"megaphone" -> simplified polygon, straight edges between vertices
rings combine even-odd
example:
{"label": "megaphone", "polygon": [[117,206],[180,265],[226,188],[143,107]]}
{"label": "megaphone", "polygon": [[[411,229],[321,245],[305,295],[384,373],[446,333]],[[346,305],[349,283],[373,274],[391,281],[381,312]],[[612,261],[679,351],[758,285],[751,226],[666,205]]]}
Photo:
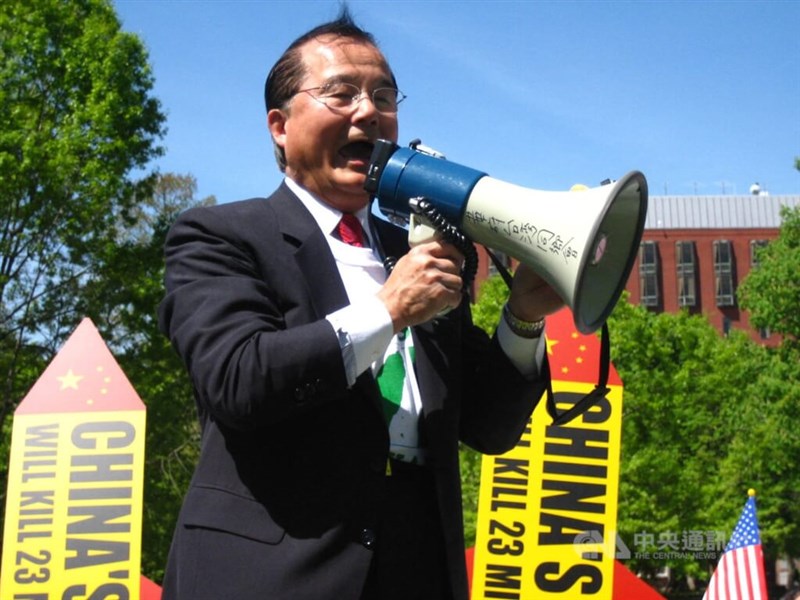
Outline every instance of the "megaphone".
{"label": "megaphone", "polygon": [[575,326],[582,334],[592,333],[604,324],[623,291],[636,257],[644,228],[648,195],[646,179],[642,173],[634,170],[615,182],[589,189],[565,192],[530,189],[489,177],[486,173],[443,159],[439,153],[421,151],[414,147],[406,148],[385,140],[378,140],[372,154],[365,187],[377,200],[379,209],[387,215],[408,220],[411,213],[409,201],[423,196],[449,221],[460,228],[473,241],[505,253],[532,268],[549,283],[572,310]]}

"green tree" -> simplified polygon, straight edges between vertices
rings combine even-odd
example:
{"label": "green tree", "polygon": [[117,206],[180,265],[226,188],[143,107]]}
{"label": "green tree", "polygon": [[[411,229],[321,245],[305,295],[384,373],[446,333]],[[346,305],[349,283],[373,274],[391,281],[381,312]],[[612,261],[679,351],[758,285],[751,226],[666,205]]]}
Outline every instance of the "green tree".
{"label": "green tree", "polygon": [[[657,535],[695,529],[696,516],[706,499],[700,491],[707,482],[706,460],[710,450],[720,442],[715,438],[719,430],[710,426],[722,402],[722,396],[706,381],[708,357],[718,352],[718,335],[703,318],[686,315],[652,315],[640,307],[620,303],[610,321],[612,360],[624,383],[623,438],[618,517],[618,524],[623,540],[632,540],[641,532]],[[657,561],[639,561],[635,568],[651,573],[665,565]]]}
{"label": "green tree", "polygon": [[[746,402],[738,406],[729,406],[721,421],[731,432],[731,441],[719,461],[719,478],[722,484],[708,511],[721,520],[724,509],[730,511],[742,503],[742,491],[752,486],[757,493],[759,523],[766,557],[770,561],[780,555],[800,556],[800,476],[797,469],[797,459],[800,455],[800,434],[796,424],[800,400],[800,366],[796,360],[786,361],[780,352],[765,351],[761,361],[754,366],[759,370]],[[735,517],[729,514],[728,521]]]}
{"label": "green tree", "polygon": [[156,581],[161,581],[176,518],[198,455],[199,435],[191,385],[182,363],[164,335],[158,329],[156,309],[164,294],[163,284],[164,274],[163,246],[170,225],[181,211],[192,206],[215,204],[214,196],[197,200],[197,183],[192,175],[163,174],[148,179],[127,218],[118,221],[114,238],[98,257],[96,266],[97,278],[85,286],[80,304],[80,312],[92,318],[129,379],[147,406],[147,416],[142,571]]}
{"label": "green tree", "polygon": [[782,221],[778,238],[757,251],[758,267],[750,271],[738,290],[738,295],[741,306],[750,312],[752,322],[755,326],[768,329],[783,336],[788,349],[800,350],[800,284],[800,207],[782,207],[781,212]]}
{"label": "green tree", "polygon": [[493,275],[482,282],[477,295],[477,302],[473,305],[472,310],[473,320],[476,325],[486,331],[490,336],[494,333],[502,311],[503,306],[507,300],[509,295],[509,290],[503,279],[498,275]]}
{"label": "green tree", "polygon": [[164,118],[156,99],[151,96],[152,79],[144,47],[137,37],[123,32],[110,4],[102,0],[34,0],[9,0],[0,4],[0,373],[4,374],[0,401],[0,428],[60,342],[77,322],[76,303],[80,290],[95,277],[97,255],[103,252],[119,219],[128,217],[135,194],[127,175],[161,153],[156,141],[162,135]]}
{"label": "green tree", "polygon": [[[791,420],[796,413],[800,391],[797,366],[782,362],[779,355],[751,341],[744,332],[735,332],[721,338],[704,317],[686,314],[655,314],[621,300],[610,319],[612,359],[624,383],[623,434],[618,525],[623,539],[632,544],[640,534],[651,535],[650,545],[632,548],[639,552],[657,550],[660,535],[674,534],[681,545],[684,532],[730,532],[751,486],[759,492],[759,514],[766,553],[770,557],[797,548],[798,494],[799,478],[794,465],[800,452],[800,441]],[[679,579],[690,575],[705,581],[717,561],[668,560]],[[631,562],[632,569],[651,574],[665,565],[663,560],[637,560]]]}
{"label": "green tree", "polygon": [[[137,37],[124,32],[108,0],[7,0],[0,4],[0,375],[0,480],[6,481],[11,414],[66,337],[86,313],[88,297],[101,278],[117,242],[121,223],[133,224],[137,199],[151,182],[135,183],[128,177],[162,152],[157,142],[163,134],[164,115],[152,93],[153,82],[144,47]],[[117,281],[121,294],[130,279]],[[0,503],[5,504],[5,486],[0,486]]]}
{"label": "green tree", "polygon": [[[796,556],[800,555],[800,486],[796,465],[800,450],[800,432],[795,424],[800,407],[800,276],[800,207],[783,207],[781,213],[782,221],[778,237],[758,251],[758,266],[749,272],[738,291],[741,307],[751,312],[751,323],[784,336],[781,345],[770,352],[771,366],[763,371],[759,379],[759,395],[741,422],[744,435],[732,449],[723,466],[733,480],[745,473],[751,473],[768,482],[767,493],[758,500],[761,523],[776,552]],[[796,166],[800,171],[800,159],[796,159]],[[769,411],[760,410],[765,405]]]}

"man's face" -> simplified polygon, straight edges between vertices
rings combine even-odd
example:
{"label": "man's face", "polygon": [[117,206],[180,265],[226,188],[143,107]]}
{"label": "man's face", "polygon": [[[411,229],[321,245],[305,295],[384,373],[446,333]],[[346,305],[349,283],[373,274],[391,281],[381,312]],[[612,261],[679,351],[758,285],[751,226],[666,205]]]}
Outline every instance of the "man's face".
{"label": "man's face", "polygon": [[300,52],[308,73],[299,89],[314,88],[334,81],[351,83],[367,93],[353,109],[335,110],[317,100],[308,93],[296,94],[285,109],[274,109],[269,112],[268,123],[275,142],[284,149],[286,160],[286,174],[325,202],[344,212],[354,212],[367,204],[369,197],[363,188],[372,148],[376,140],[380,138],[396,141],[398,128],[397,115],[377,112],[370,95],[375,88],[393,87],[393,79],[388,65],[379,50],[371,45],[344,38],[322,38],[305,43]]}

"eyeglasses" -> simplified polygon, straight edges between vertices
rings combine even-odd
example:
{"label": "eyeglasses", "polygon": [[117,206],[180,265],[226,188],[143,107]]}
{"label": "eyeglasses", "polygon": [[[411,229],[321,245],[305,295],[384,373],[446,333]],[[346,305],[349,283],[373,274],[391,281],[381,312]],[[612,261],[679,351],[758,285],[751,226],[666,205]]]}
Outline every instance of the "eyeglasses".
{"label": "eyeglasses", "polygon": [[320,86],[299,90],[295,94],[308,93],[311,97],[334,110],[355,110],[359,102],[365,97],[369,97],[378,112],[385,114],[395,114],[398,110],[398,105],[407,97],[396,88],[386,87],[376,88],[371,93],[362,91],[359,87],[353,84],[341,82],[331,82]]}

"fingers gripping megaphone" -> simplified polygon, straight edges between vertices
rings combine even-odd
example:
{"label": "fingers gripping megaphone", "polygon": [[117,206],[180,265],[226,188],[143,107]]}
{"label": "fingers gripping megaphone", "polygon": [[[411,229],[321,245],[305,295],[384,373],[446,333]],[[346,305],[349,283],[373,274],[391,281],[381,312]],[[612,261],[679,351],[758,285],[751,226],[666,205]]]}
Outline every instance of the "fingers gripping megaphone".
{"label": "fingers gripping megaphone", "polygon": [[471,240],[507,254],[532,268],[555,289],[572,311],[576,329],[585,334],[595,331],[605,322],[623,291],[636,257],[644,226],[648,196],[646,179],[642,173],[634,170],[615,182],[580,191],[559,192],[530,189],[492,178],[485,173],[444,159],[439,154],[421,151],[414,147],[406,148],[380,139],[373,150],[365,187],[377,200],[379,208],[384,214],[409,220],[412,211],[409,202],[422,197],[432,204],[446,219],[461,229]]}

